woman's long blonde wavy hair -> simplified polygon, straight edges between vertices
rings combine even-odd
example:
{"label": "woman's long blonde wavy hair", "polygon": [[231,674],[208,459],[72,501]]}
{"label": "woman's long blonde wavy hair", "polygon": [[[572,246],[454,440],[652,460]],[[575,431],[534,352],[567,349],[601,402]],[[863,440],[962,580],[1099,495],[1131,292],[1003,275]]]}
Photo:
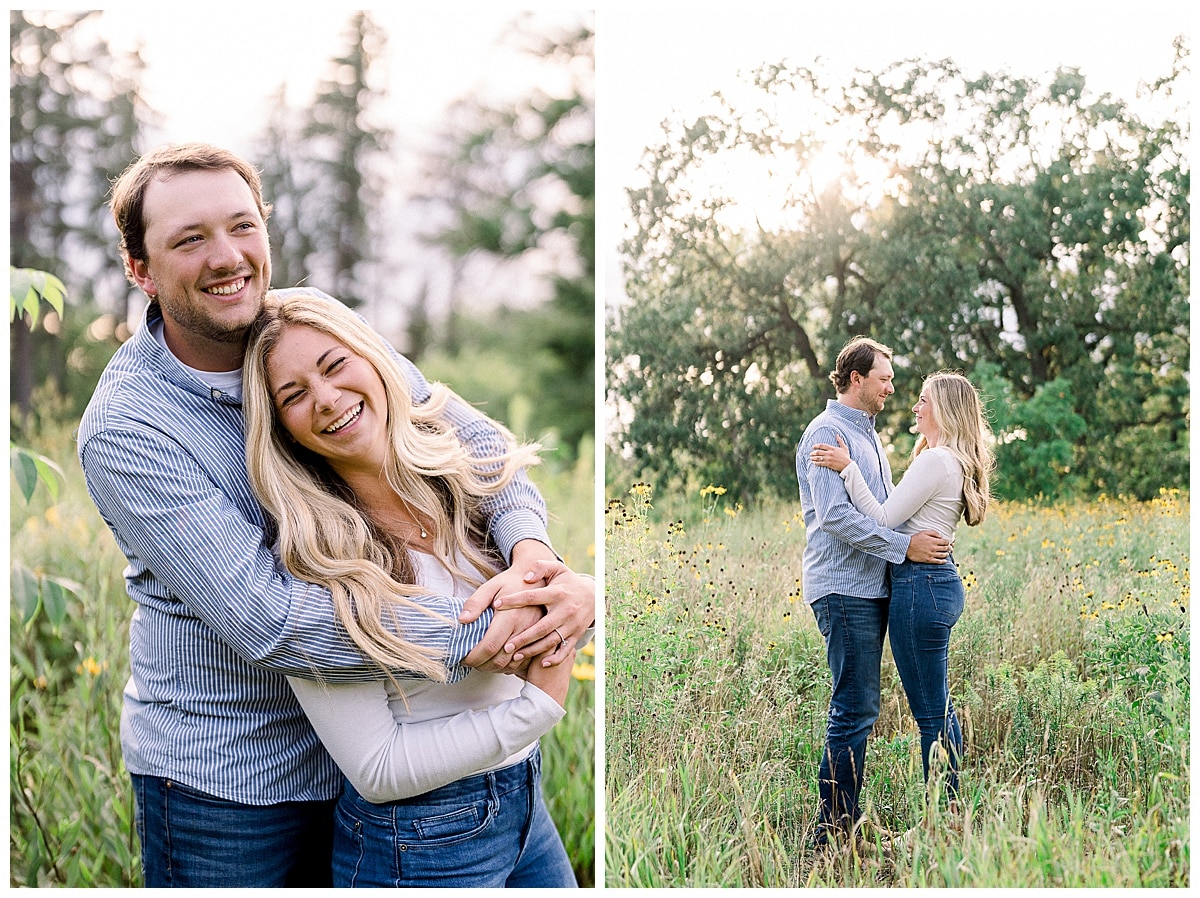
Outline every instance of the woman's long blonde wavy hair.
{"label": "woman's long blonde wavy hair", "polygon": [[[971,527],[983,522],[991,498],[990,479],[995,467],[995,459],[991,448],[992,436],[977,389],[963,375],[952,372],[938,372],[928,376],[922,383],[927,392],[931,416],[941,435],[939,447],[948,449],[962,465],[964,476],[963,494],[966,522]],[[924,435],[920,435],[914,448],[914,457],[929,446]]]}
{"label": "woman's long blonde wavy hair", "polygon": [[[303,294],[280,298],[270,294],[252,327],[243,372],[247,467],[253,491],[278,527],[278,553],[292,576],[325,587],[331,594],[339,622],[362,653],[388,671],[398,669],[444,682],[448,674],[438,652],[405,639],[396,612],[404,607],[439,617],[419,601],[428,591],[417,585],[405,542],[370,519],[346,485],[319,456],[294,441],[279,422],[269,385],[267,362],[284,330],[299,325],[326,333],[372,365],[385,387],[390,448],[380,481],[433,521],[436,555],[457,576],[477,586],[497,571],[497,559],[484,550],[488,532],[479,508],[481,500],[502,490],[524,466],[539,463],[537,444],[519,445],[507,430],[495,424],[507,443],[504,453],[488,458],[471,457],[443,415],[451,401],[463,401],[442,384],[430,384],[432,394],[426,402],[415,405],[406,376],[384,342],[361,318],[339,303],[315,295]],[[459,551],[470,562],[471,570],[461,571],[456,560]]]}

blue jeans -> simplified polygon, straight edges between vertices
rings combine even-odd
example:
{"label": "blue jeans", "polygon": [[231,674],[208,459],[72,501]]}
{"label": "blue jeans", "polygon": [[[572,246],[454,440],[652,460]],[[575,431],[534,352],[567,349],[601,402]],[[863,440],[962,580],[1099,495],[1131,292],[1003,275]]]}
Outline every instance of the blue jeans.
{"label": "blue jeans", "polygon": [[948,764],[946,785],[949,796],[956,797],[958,784],[957,773],[963,749],[962,733],[949,692],[948,666],[950,631],[962,614],[965,596],[961,579],[952,559],[943,565],[907,562],[891,566],[890,639],[893,655],[908,701],[920,732],[924,778],[929,778],[931,752],[940,744]]}
{"label": "blue jeans", "polygon": [[499,770],[469,777],[419,796],[385,804],[368,803],[347,782],[335,813],[334,882],[335,887],[517,887],[530,888],[577,887],[574,873],[558,833],[542,799],[540,784],[541,753],[537,748],[528,759]]}
{"label": "blue jeans", "polygon": [[828,840],[832,830],[850,831],[862,815],[859,802],[862,785],[867,739],[880,712],[880,669],[885,634],[888,626],[889,604],[886,598],[870,599],[830,593],[811,604],[820,631],[825,640],[833,687],[829,707],[825,748],[819,772],[820,816],[816,840],[819,845]]}
{"label": "blue jeans", "polygon": [[172,780],[132,773],[136,810],[136,828],[141,845],[145,887],[330,887],[333,802],[298,802],[261,806],[243,804],[212,796]]}

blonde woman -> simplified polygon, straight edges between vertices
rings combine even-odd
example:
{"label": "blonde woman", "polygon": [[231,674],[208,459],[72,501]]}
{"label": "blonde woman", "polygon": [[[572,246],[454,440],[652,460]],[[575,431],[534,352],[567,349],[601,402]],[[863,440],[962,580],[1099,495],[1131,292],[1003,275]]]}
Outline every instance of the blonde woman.
{"label": "blonde woman", "polygon": [[[267,298],[252,330],[243,374],[248,468],[255,493],[278,527],[277,552],[292,576],[328,588],[345,635],[382,671],[378,682],[337,684],[288,677],[306,714],[347,780],[335,814],[334,886],[574,886],[572,868],[540,795],[538,739],[562,717],[574,649],[557,633],[527,650],[537,656],[521,678],[463,668],[460,662],[481,632],[487,616],[466,627],[455,623],[464,600],[504,566],[489,549],[479,503],[503,488],[519,470],[537,461],[537,446],[508,443],[486,460],[470,457],[441,414],[454,394],[437,384],[429,401],[416,406],[386,344],[356,315],[340,304],[304,294]],[[574,577],[559,564],[549,576]]]}
{"label": "blonde woman", "polygon": [[[810,458],[816,464],[839,472],[855,507],[884,526],[908,534],[931,529],[952,540],[960,517],[971,527],[983,522],[990,499],[989,481],[994,467],[990,433],[977,391],[964,376],[943,371],[929,376],[913,409],[918,436],[911,465],[883,504],[874,498],[839,434],[836,445],[816,444]],[[947,767],[946,788],[951,799],[957,797],[959,766],[963,751],[961,728],[949,693],[948,662],[950,634],[964,607],[963,585],[952,556],[939,565],[907,561],[890,565],[891,589],[887,626],[895,663],[921,735],[923,769],[928,782],[931,757],[936,751],[944,757]]]}

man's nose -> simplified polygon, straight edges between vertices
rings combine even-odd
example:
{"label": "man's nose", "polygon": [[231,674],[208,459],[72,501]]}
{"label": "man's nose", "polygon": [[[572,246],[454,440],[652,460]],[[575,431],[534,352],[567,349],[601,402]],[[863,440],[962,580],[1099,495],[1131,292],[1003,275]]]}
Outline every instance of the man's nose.
{"label": "man's nose", "polygon": [[236,269],[241,261],[242,255],[232,239],[225,235],[218,234],[210,240],[210,252],[208,260],[209,267],[217,270]]}

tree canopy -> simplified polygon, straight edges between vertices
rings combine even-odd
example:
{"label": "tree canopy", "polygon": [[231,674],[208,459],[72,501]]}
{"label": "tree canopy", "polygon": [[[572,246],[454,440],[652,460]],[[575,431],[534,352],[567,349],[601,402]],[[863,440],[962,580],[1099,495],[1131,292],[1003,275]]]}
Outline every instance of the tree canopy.
{"label": "tree canopy", "polygon": [[314,99],[298,114],[285,105],[282,87],[273,115],[259,140],[264,192],[275,204],[270,224],[275,286],[291,286],[302,282],[317,285],[352,306],[361,306],[370,292],[381,287],[369,271],[382,255],[382,208],[392,166],[392,130],[377,110],[387,95],[377,66],[387,44],[386,35],[365,10],[353,13],[343,33],[343,51],[327,62]]}
{"label": "tree canopy", "polygon": [[[644,184],[629,190],[634,225],[624,246],[627,302],[610,309],[607,352],[614,365],[607,392],[617,420],[613,445],[639,472],[722,484],[746,496],[765,490],[795,495],[793,448],[807,423],[833,395],[827,376],[838,350],[853,335],[868,334],[894,349],[897,393],[880,424],[900,459],[910,447],[911,407],[923,376],[943,368],[962,371],[984,390],[997,439],[1000,496],[1052,495],[1078,490],[1152,495],[1162,486],[1186,486],[1188,466],[1189,179],[1186,111],[1151,119],[1111,96],[1091,94],[1081,73],[1067,67],[1040,81],[1007,73],[967,75],[950,61],[905,60],[834,86],[813,69],[767,64],[752,76],[758,102],[750,108],[713,97],[713,109],[691,120],[665,123],[665,139],[644,154]],[[706,186],[714,166],[750,159],[781,174],[777,221],[736,226],[733,200]],[[1187,50],[1180,39],[1173,71],[1146,90],[1169,106],[1186,70]],[[818,173],[831,157],[841,163],[840,174],[823,182]]]}
{"label": "tree canopy", "polygon": [[[506,345],[521,362],[523,390],[536,398],[530,424],[539,434],[552,429],[569,456],[595,429],[595,145],[594,34],[589,24],[539,33],[530,29],[528,19],[518,19],[507,37],[513,45],[560,75],[559,81],[504,105],[470,96],[453,106],[436,153],[431,154],[424,201],[453,211],[450,219],[429,230],[428,240],[462,265],[483,257],[498,269],[519,260],[546,272],[549,298],[540,304],[517,292],[498,313],[483,312],[457,291],[447,327],[447,351],[469,359]],[[524,289],[535,296],[542,289],[535,283]]]}
{"label": "tree canopy", "polygon": [[[133,159],[141,120],[154,120],[136,94],[141,61],[137,54],[116,57],[92,27],[98,11],[85,12],[10,10],[10,265],[56,271],[73,287],[71,297],[100,297],[122,310],[129,290],[120,264],[114,264],[116,233],[105,205],[110,181]],[[68,322],[55,312],[38,322],[27,315],[17,315],[10,321],[10,367],[13,402],[22,414],[31,412],[36,385],[49,381],[65,394],[78,378],[81,359],[69,366],[67,354],[54,351],[64,328],[81,329],[91,322],[75,315]]]}

